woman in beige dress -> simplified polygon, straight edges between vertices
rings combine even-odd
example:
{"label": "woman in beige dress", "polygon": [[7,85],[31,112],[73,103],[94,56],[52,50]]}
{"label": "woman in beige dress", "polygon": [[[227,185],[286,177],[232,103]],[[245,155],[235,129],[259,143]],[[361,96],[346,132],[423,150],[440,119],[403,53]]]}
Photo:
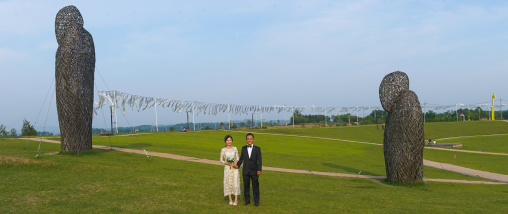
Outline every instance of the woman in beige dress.
{"label": "woman in beige dress", "polygon": [[[226,135],[224,139],[225,143],[225,147],[221,149],[220,160],[223,165],[224,163],[224,181],[223,179],[224,187],[224,196],[228,196],[230,205],[238,205],[238,195],[240,195],[240,177],[239,170],[232,167],[238,161],[239,157],[237,148],[232,146],[233,139],[231,135]],[[233,203],[231,195],[235,195],[235,199]]]}

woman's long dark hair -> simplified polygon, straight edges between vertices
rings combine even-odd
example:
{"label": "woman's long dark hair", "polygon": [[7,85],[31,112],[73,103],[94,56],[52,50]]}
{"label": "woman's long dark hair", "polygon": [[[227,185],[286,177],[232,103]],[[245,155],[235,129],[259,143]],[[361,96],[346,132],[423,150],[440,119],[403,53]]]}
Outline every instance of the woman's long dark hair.
{"label": "woman's long dark hair", "polygon": [[226,142],[228,138],[232,138],[231,139],[233,142],[233,137],[230,135],[226,135],[224,139],[225,145],[226,143],[225,147],[227,147],[227,143]]}

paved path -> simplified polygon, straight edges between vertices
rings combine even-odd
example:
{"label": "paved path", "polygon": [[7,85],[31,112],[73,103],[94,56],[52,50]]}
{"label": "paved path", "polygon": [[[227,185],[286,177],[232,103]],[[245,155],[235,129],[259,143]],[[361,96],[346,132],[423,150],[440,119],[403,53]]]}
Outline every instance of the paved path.
{"label": "paved path", "polygon": [[476,151],[466,150],[450,149],[446,148],[428,147],[424,147],[427,149],[441,150],[457,152],[470,153],[480,154],[495,155],[508,156],[508,154],[504,153],[498,153],[488,152]]}
{"label": "paved path", "polygon": [[437,140],[451,139],[458,138],[474,137],[485,136],[491,136],[504,135],[508,135],[508,134],[491,134],[487,135],[479,135],[463,136],[458,136],[452,137],[442,138],[434,139]]}
{"label": "paved path", "polygon": [[[444,148],[430,147],[424,147],[427,149],[443,150],[452,151],[462,152],[469,153],[484,154],[493,155],[497,155],[508,156],[508,154],[504,153],[483,152],[481,151],[462,150]],[[486,136],[495,136],[504,135],[508,135],[508,134],[491,134],[489,135],[480,135],[464,136],[460,136],[443,138],[435,139],[436,140],[452,139],[457,138],[475,137]],[[508,122],[507,120],[506,122]]]}
{"label": "paved path", "polygon": [[[456,172],[467,175],[475,176],[499,182],[477,181],[447,179],[426,179],[427,181],[444,182],[465,183],[488,184],[508,184],[508,175],[505,175],[494,173],[471,169],[459,166],[424,160],[424,165]],[[385,176],[381,176],[361,175],[341,173],[323,172],[304,170],[289,169],[265,166],[263,169],[269,171],[286,172],[291,173],[310,174],[340,177],[366,178],[377,179],[385,179]],[[218,165],[223,165],[220,161],[178,155],[158,152],[153,152],[149,151],[149,156],[154,156],[179,160]],[[124,152],[146,155],[145,151],[124,148],[99,145],[93,145],[93,148],[102,149],[111,149]],[[51,140],[43,138],[30,138],[30,140],[61,144],[60,141]],[[16,138],[19,139],[29,139],[27,138]]]}

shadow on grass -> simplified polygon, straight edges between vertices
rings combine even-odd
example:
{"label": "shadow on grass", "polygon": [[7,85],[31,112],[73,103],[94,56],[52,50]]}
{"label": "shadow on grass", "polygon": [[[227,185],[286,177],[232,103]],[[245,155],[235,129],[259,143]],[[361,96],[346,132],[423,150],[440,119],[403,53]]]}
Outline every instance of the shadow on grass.
{"label": "shadow on grass", "polygon": [[[360,172],[360,169],[353,168],[345,166],[343,166],[331,163],[323,163],[323,167],[324,166],[332,168],[344,170],[344,171],[357,174]],[[379,176],[380,174],[375,173],[367,171],[362,171],[361,174],[364,175],[370,175]]]}
{"label": "shadow on grass", "polygon": [[98,149],[92,149],[90,150],[84,150],[79,153],[80,154],[76,154],[73,152],[63,152],[61,151],[57,154],[61,155],[78,156],[84,156],[97,155],[105,153],[110,151],[112,150]]}
{"label": "shadow on grass", "polygon": [[425,182],[421,181],[423,182],[411,183],[407,183],[395,181],[390,181],[387,179],[383,179],[385,180],[382,180],[385,184],[393,186],[410,187],[426,187],[426,186]]}

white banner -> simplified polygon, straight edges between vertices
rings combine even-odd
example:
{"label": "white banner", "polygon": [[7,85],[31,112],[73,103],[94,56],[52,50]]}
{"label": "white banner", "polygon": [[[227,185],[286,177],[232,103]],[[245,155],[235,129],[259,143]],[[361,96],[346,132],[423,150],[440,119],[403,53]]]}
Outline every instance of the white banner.
{"label": "white banner", "polygon": [[[275,105],[271,106],[253,105],[222,104],[220,103],[208,103],[196,101],[188,101],[167,99],[141,96],[129,94],[112,90],[114,91],[100,91],[96,92],[99,96],[99,101],[95,102],[97,109],[109,104],[115,108],[120,107],[125,114],[125,106],[129,107],[133,110],[141,111],[156,106],[161,106],[166,108],[170,108],[173,112],[186,112],[201,113],[211,115],[216,115],[219,113],[248,114],[252,112],[268,113],[275,112],[279,113],[284,112],[292,112],[296,110],[300,112],[307,110],[317,113],[330,113],[337,112],[337,114],[356,112],[367,110],[383,110],[382,106],[368,106],[346,107],[333,107],[295,106]],[[434,110],[439,111],[439,110],[463,108],[490,108],[493,106],[489,103],[481,104],[472,104],[468,105],[459,103],[451,105],[421,105],[423,111]],[[495,105],[497,109],[508,104]]]}

